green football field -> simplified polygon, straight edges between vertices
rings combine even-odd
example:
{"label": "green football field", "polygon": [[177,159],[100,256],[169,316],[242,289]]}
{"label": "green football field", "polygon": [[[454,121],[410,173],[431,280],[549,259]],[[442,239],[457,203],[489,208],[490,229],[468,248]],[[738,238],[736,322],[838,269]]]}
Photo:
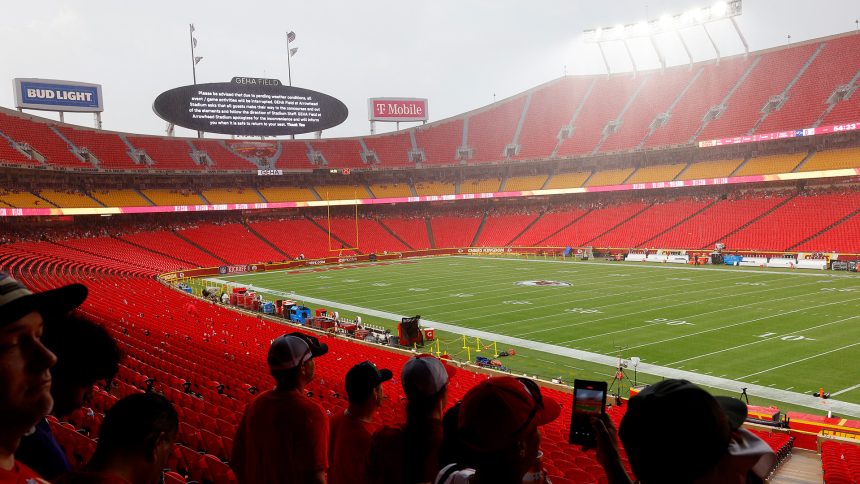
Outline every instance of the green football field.
{"label": "green football field", "polygon": [[[364,322],[394,328],[398,317],[421,314],[423,325],[438,328],[439,349],[463,360],[514,348],[518,354],[498,359],[515,372],[572,382],[574,378],[611,380],[619,357],[628,362],[621,394],[633,383],[652,382],[664,377],[685,377],[724,394],[738,393],[747,386],[751,404],[765,405],[776,401],[781,409],[828,410],[860,418],[860,371],[856,370],[860,353],[860,279],[853,274],[816,271],[768,270],[753,268],[675,266],[619,262],[580,262],[516,258],[450,256],[209,278],[214,281],[250,286],[274,299],[287,296],[311,307],[323,306],[338,310],[342,318],[361,314]],[[833,399],[824,403],[808,395],[822,387]],[[632,365],[632,357],[641,358],[638,366]]]}

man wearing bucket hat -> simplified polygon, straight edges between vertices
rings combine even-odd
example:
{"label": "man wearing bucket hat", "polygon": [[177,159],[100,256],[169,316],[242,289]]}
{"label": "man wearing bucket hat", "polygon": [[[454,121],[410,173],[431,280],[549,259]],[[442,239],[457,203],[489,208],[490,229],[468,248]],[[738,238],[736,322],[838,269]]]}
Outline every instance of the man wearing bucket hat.
{"label": "man wearing bucket hat", "polygon": [[327,353],[328,347],[313,337],[297,331],[277,337],[270,347],[267,359],[271,374],[276,382],[276,388],[261,394],[247,406],[236,433],[230,465],[240,483],[326,483],[327,451],[329,428],[328,416],[323,408],[304,394],[304,387],[313,380],[316,358]]}
{"label": "man wearing bucket hat", "polygon": [[442,417],[447,404],[448,386],[450,379],[456,372],[455,368],[444,363],[439,359],[429,354],[420,354],[409,359],[403,367],[401,374],[401,384],[407,400],[406,423],[403,427],[386,427],[376,432],[373,436],[368,464],[368,474],[370,482],[383,484],[394,483],[409,484],[431,482],[439,471],[439,452],[443,437]]}
{"label": "man wearing bucket hat", "polygon": [[[712,395],[689,381],[669,378],[648,387],[630,400],[627,411],[619,426],[618,435],[627,453],[630,465],[640,483],[738,483],[763,482],[776,460],[775,454],[765,442],[741,427],[747,415],[747,406],[738,399]],[[620,463],[613,428],[608,418],[594,421],[598,440],[598,457],[613,484],[631,482]]]}
{"label": "man wearing bucket hat", "polygon": [[554,399],[542,396],[539,386],[529,379],[501,376],[481,382],[466,393],[460,406],[456,436],[462,450],[460,462],[449,465],[441,470],[435,482],[442,484],[475,483],[498,483],[547,482],[545,473],[540,470],[539,454],[540,436],[539,427],[555,420],[560,415],[560,406]]}
{"label": "man wearing bucket hat", "polygon": [[37,474],[13,458],[23,436],[34,428],[42,416],[49,414],[54,403],[50,393],[51,379],[50,369],[56,362],[56,357],[41,342],[44,321],[68,312],[80,305],[86,299],[87,289],[83,285],[75,284],[35,294],[5,272],[0,272],[0,482],[25,482],[29,479],[39,483]]}
{"label": "man wearing bucket hat", "polygon": [[364,484],[366,480],[366,462],[370,448],[372,435],[377,428],[372,419],[383,402],[383,392],[382,383],[392,378],[392,372],[387,369],[379,369],[369,361],[365,361],[352,367],[347,373],[345,379],[345,386],[350,406],[341,414],[334,416],[331,421],[331,432],[329,450],[329,469],[328,480],[329,484]]}

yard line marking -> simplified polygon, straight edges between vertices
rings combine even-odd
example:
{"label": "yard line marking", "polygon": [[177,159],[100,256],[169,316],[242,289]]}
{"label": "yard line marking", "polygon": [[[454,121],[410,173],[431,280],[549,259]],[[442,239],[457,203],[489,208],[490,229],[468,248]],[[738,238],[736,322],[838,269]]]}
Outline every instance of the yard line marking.
{"label": "yard line marking", "polygon": [[[587,321],[588,323],[628,316],[663,309],[710,300],[728,297],[736,297],[736,295],[728,295],[712,298],[702,299],[695,301],[682,303],[661,307],[644,310],[619,316],[613,316]],[[610,334],[623,333],[631,330],[644,329],[654,326],[652,323],[638,326],[624,328],[614,331],[597,334],[560,342],[564,344],[605,336]],[[762,304],[762,301],[756,301],[742,305],[729,306],[714,310],[700,313],[685,317],[689,319],[709,314],[727,311],[733,311],[738,308]],[[772,317],[832,304],[830,302],[817,306],[807,307],[784,313],[772,314],[761,319],[766,319]],[[761,291],[762,292],[767,292],[775,290],[784,290],[790,288],[807,286],[810,284],[800,284],[800,285],[780,287]],[[768,299],[767,302],[778,301],[788,299],[796,299],[803,296],[790,295],[780,298],[776,298]],[[693,336],[706,332],[734,326],[730,325],[700,332],[692,333],[688,336]],[[630,347],[627,348],[634,348],[651,345],[673,340],[671,339]],[[544,331],[544,329],[521,333],[521,335],[528,335]],[[570,326],[576,326],[580,324],[569,325],[557,327],[552,329],[561,329]],[[755,319],[747,322],[754,322],[760,319]],[[681,336],[672,339],[680,338],[685,336]]]}
{"label": "yard line marking", "polygon": [[836,352],[856,346],[860,345],[860,342],[858,342],[831,350],[814,354],[814,355],[797,360],[753,373],[740,377],[740,379],[771,371],[805,361],[819,357],[825,355]]}
{"label": "yard line marking", "polygon": [[[670,368],[642,362],[638,367],[638,371],[651,375],[667,378],[678,378],[687,380],[700,385],[735,393],[739,387],[746,386],[751,394],[764,398],[798,405],[821,411],[832,410],[837,413],[853,417],[860,417],[860,404],[856,404],[832,399],[823,404],[818,397],[757,385]],[[433,321],[425,320],[424,323],[439,330],[488,340],[529,349],[604,365],[615,368],[617,362],[617,356],[598,354],[556,345],[537,342],[520,338]],[[350,311],[377,317],[396,320],[406,316],[338,302],[297,295],[295,297],[314,303],[341,310]],[[215,278],[206,278],[210,281],[235,286],[243,285]]]}
{"label": "yard line marking", "polygon": [[750,320],[709,329],[675,337],[648,343],[627,347],[628,350],[641,347],[655,345],[699,335],[707,333],[721,330],[762,320],[808,310],[832,304],[832,302],[828,302],[819,305],[809,306],[790,311],[784,312]]}
{"label": "yard line marking", "polygon": [[798,333],[812,330],[843,322],[860,317],[860,316],[852,316],[847,318],[818,325],[784,334],[779,334],[775,336],[767,338],[762,338],[752,342],[733,347],[707,353],[676,361],[670,364],[675,364],[709,356],[729,351],[732,351],[752,345],[770,341],[781,338],[785,336],[790,336]]}
{"label": "yard line marking", "polygon": [[851,391],[855,389],[860,388],[860,384],[859,384],[834,392],[831,393],[831,396],[837,396],[844,393]]}

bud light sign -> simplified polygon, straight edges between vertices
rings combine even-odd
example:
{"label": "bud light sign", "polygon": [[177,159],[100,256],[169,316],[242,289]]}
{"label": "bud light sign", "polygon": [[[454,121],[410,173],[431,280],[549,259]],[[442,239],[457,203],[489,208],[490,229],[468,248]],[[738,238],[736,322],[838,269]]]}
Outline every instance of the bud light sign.
{"label": "bud light sign", "polygon": [[374,121],[391,121],[395,122],[428,121],[427,106],[427,99],[415,98],[372,98],[368,100],[369,120]]}
{"label": "bud light sign", "polygon": [[14,84],[16,107],[26,109],[30,109],[69,112],[103,112],[102,89],[101,85],[71,81],[43,79],[31,79],[15,78]]}

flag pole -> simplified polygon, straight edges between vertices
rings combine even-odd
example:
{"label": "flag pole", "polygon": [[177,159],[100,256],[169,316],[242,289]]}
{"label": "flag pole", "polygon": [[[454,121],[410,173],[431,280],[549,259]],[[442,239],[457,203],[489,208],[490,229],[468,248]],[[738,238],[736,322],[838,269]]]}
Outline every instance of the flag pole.
{"label": "flag pole", "polygon": [[[192,69],[193,79],[193,83],[196,87],[197,82],[196,77],[196,65],[198,61],[195,57],[194,52],[195,44],[194,33],[195,29],[193,24],[189,24],[189,30],[191,53]],[[201,130],[197,130],[197,137],[201,139],[203,138],[203,133]]]}
{"label": "flag pole", "polygon": [[286,35],[287,39],[287,49],[288,71],[288,84],[291,88],[292,85],[291,80],[291,66],[290,59],[291,55],[290,48],[290,44],[289,31]]}
{"label": "flag pole", "polygon": [[189,32],[191,51],[192,70],[193,78],[193,84],[195,85],[197,84],[196,77],[196,65],[194,57],[194,40],[193,36],[194,28],[193,24],[189,24]]}

